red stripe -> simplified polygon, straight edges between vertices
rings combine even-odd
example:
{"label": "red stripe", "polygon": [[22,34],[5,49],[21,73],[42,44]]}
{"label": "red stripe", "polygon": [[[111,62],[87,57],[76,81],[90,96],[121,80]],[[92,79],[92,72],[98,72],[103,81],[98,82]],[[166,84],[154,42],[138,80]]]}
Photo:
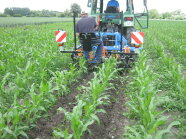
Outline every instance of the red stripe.
{"label": "red stripe", "polygon": [[55,31],[56,37],[57,35],[57,34],[61,31]]}
{"label": "red stripe", "polygon": [[133,34],[132,35],[132,39],[134,39],[136,43],[141,44],[143,43]]}
{"label": "red stripe", "polygon": [[66,32],[64,32],[62,36],[56,41],[58,42],[62,42],[63,39],[66,38]]}
{"label": "red stripe", "polygon": [[144,39],[144,32],[139,32],[139,33]]}

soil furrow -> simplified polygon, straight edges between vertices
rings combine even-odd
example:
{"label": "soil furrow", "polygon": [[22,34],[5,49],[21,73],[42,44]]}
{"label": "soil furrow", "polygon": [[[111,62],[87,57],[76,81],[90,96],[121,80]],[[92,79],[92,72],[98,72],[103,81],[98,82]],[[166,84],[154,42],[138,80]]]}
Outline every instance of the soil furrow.
{"label": "soil furrow", "polygon": [[100,126],[96,123],[95,123],[88,128],[91,130],[91,133],[86,133],[83,139],[117,139],[122,138],[122,136],[124,133],[124,127],[129,124],[129,122],[128,118],[123,115],[123,114],[127,112],[127,109],[125,105],[126,101],[126,98],[124,94],[124,87],[120,81],[114,81],[113,84],[115,84],[115,88],[118,90],[112,90],[114,89],[109,90],[108,94],[111,96],[111,101],[110,105],[104,106],[102,106],[102,110],[103,109],[107,112],[105,113],[99,113],[98,116],[100,119]]}
{"label": "soil furrow", "polygon": [[75,105],[76,100],[76,96],[81,92],[76,89],[80,86],[85,86],[88,82],[89,81],[93,78],[94,74],[92,73],[87,74],[79,80],[80,81],[71,86],[71,93],[67,95],[60,97],[57,102],[55,106],[50,110],[48,114],[49,114],[48,118],[42,118],[37,122],[36,126],[27,133],[30,139],[36,139],[34,138],[44,139],[48,139],[52,138],[52,129],[56,127],[60,124],[64,122],[64,114],[58,113],[57,114],[57,110],[60,106],[61,107],[69,111],[71,111],[76,104]]}
{"label": "soil furrow", "polygon": [[[126,101],[126,98],[124,92],[125,85],[124,84],[121,79],[117,79],[112,81],[113,84],[116,89],[109,89],[106,93],[110,95],[110,104],[101,106],[99,107],[107,112],[105,113],[99,113],[98,116],[100,120],[100,126],[96,123],[92,124],[94,125],[89,126],[91,133],[86,132],[82,139],[117,139],[122,138],[122,136],[124,132],[124,127],[129,124],[129,119],[122,114],[127,113],[127,109],[125,105]],[[59,126],[60,125],[65,125],[67,124],[64,118],[64,114],[63,113],[57,114],[57,110],[60,106],[68,111],[72,111],[73,107],[77,104],[75,104],[76,100],[76,96],[82,92],[77,89],[80,86],[86,86],[89,80],[90,81],[93,77],[94,75],[95,74],[91,73],[87,75],[77,83],[72,86],[71,90],[71,94],[66,95],[59,98],[57,103],[49,112],[49,116],[47,119],[45,118],[40,119],[37,123],[37,126],[29,131],[28,134],[29,138],[32,139],[38,138],[41,139],[51,139],[52,137],[52,129]]]}

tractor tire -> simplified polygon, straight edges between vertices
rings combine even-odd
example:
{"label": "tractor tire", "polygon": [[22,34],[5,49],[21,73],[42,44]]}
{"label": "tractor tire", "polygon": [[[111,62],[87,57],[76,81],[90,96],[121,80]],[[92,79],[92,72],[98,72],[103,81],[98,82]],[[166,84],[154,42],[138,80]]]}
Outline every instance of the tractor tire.
{"label": "tractor tire", "polygon": [[124,34],[128,42],[129,47],[131,44],[131,33],[136,31],[137,30],[133,27],[128,27],[124,29]]}

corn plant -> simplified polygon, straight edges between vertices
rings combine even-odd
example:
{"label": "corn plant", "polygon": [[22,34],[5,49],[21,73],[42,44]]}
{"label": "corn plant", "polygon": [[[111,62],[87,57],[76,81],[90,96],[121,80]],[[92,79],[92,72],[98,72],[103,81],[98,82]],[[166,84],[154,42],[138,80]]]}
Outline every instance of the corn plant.
{"label": "corn plant", "polygon": [[[159,56],[157,60],[155,60],[156,62],[155,66],[153,66],[153,69],[158,73],[156,74],[160,80],[156,82],[157,85],[159,90],[162,90],[167,93],[165,94],[172,100],[174,100],[174,103],[171,101],[167,105],[168,107],[173,109],[175,108],[180,110],[183,111],[184,104],[185,100],[185,92],[184,94],[185,86],[185,77],[183,73],[182,75],[182,71],[184,70],[181,64],[178,63],[181,63],[176,61],[178,60],[174,58],[165,50],[169,49],[166,45],[162,45],[161,41],[157,43],[155,40],[151,40],[150,46],[149,49],[150,53],[158,54]],[[154,49],[158,51],[156,51],[152,50],[152,46],[153,48]],[[169,47],[172,47],[170,43]],[[153,46],[156,45],[155,47]],[[176,102],[177,102],[179,103],[175,103]]]}
{"label": "corn plant", "polygon": [[66,94],[68,94],[70,90],[69,89],[69,85],[70,87],[71,83],[75,82],[77,78],[78,78],[83,74],[81,73],[86,73],[87,71],[87,70],[84,66],[84,62],[85,62],[82,58],[79,63],[79,67],[80,66],[78,70],[76,68],[74,64],[70,64],[70,69],[69,71],[65,70],[61,71],[56,71],[55,73],[51,73],[53,74],[53,79],[52,79],[56,84],[56,88],[54,88],[58,91],[58,95],[61,96],[65,93]]}
{"label": "corn plant", "polygon": [[87,129],[89,125],[91,125],[94,121],[94,119],[90,118],[86,120],[84,119],[83,118],[83,108],[85,105],[85,103],[81,100],[79,100],[77,106],[74,107],[72,113],[67,112],[63,109],[61,108],[57,109],[63,112],[64,112],[66,119],[70,121],[71,123],[71,128],[73,132],[73,135],[74,139],[80,139],[83,134]]}
{"label": "corn plant", "polygon": [[[29,128],[33,126],[37,119],[44,116],[43,114],[46,114],[47,110],[53,106],[57,100],[57,96],[54,92],[55,88],[59,87],[61,90],[60,78],[62,73],[64,78],[62,79],[65,86],[64,87],[67,91],[63,90],[59,93],[64,94],[68,92],[70,84],[76,81],[77,77],[78,79],[82,73],[87,71],[86,70],[83,65],[83,61],[81,62],[79,71],[72,64],[69,71],[64,69],[69,69],[69,65],[70,57],[66,55],[61,55],[58,51],[57,45],[54,40],[54,30],[61,27],[61,24],[49,24],[51,25],[28,26],[21,27],[3,28],[0,27],[0,49],[1,53],[0,58],[0,85],[0,103],[0,111],[2,119],[0,125],[0,137],[7,138],[18,138],[19,135],[26,137],[26,132]],[[64,28],[63,29],[67,28],[72,29],[70,24],[63,23]],[[71,45],[73,41],[70,36],[66,39],[68,40],[67,44]],[[73,33],[69,29],[69,35]],[[64,70],[66,72],[61,72]]]}
{"label": "corn plant", "polygon": [[99,125],[100,121],[98,117],[97,118],[97,113],[101,113],[100,112],[104,113],[106,112],[102,109],[98,109],[98,106],[109,103],[108,102],[109,97],[110,96],[103,92],[108,88],[109,82],[114,76],[117,70],[115,69],[116,61],[112,59],[109,59],[107,63],[102,65],[99,69],[98,73],[94,73],[94,78],[88,83],[89,87],[84,87],[86,92],[84,94],[77,97],[77,105],[73,108],[72,112],[68,112],[62,108],[57,109],[65,114],[65,118],[70,122],[70,128],[72,131],[71,135],[66,133],[68,132],[65,132],[70,130],[65,129],[65,131],[61,130],[54,130],[53,132],[54,136],[68,138],[73,136],[76,139],[80,139],[83,135],[85,131],[89,131],[88,126],[92,124],[93,124],[96,120]]}
{"label": "corn plant", "polygon": [[128,132],[126,135],[128,139],[160,139],[165,138],[167,134],[171,133],[171,128],[176,125],[181,124],[177,121],[172,122],[166,129],[161,130],[157,130],[155,134],[156,135],[148,134],[146,131],[145,127],[142,125],[137,126],[133,127],[128,127],[130,126],[126,127],[126,128]]}
{"label": "corn plant", "polygon": [[14,106],[10,108],[9,108],[7,112],[2,115],[1,116],[1,121],[0,126],[1,124],[0,128],[1,127],[0,131],[2,138],[17,138],[19,134],[20,135],[25,136],[27,138],[28,138],[26,133],[24,131],[28,129],[28,126],[24,125],[26,126],[22,125],[22,123],[23,117],[20,115],[24,115],[26,113],[25,109],[21,109],[21,107],[19,106]]}
{"label": "corn plant", "polygon": [[[158,112],[157,109],[160,99],[165,99],[163,98],[158,98],[157,100],[157,92],[155,88],[153,83],[154,79],[153,74],[149,71],[149,67],[145,65],[147,61],[146,58],[145,51],[143,51],[143,53],[140,57],[138,62],[135,67],[134,72],[136,73],[135,80],[131,85],[135,87],[130,89],[135,92],[131,92],[127,95],[129,95],[130,101],[127,103],[129,107],[130,111],[130,115],[135,117],[139,120],[139,124],[138,122],[140,128],[137,131],[135,126],[129,127],[127,127],[127,131],[128,131],[125,135],[130,138],[134,137],[135,138],[152,138],[157,135],[157,137],[159,132],[163,132],[165,130],[159,130],[158,128],[166,123],[167,117],[163,116],[161,116],[162,112]],[[176,126],[177,124],[178,126],[179,122],[174,122]],[[172,127],[171,124],[170,127]]]}
{"label": "corn plant", "polygon": [[[163,27],[161,32],[161,33],[154,28],[150,29],[146,34],[147,35],[146,44],[147,42],[145,49],[148,55],[147,56],[150,69],[154,72],[154,81],[153,86],[157,88],[157,93],[162,97],[166,97],[165,101],[160,101],[162,102],[157,105],[162,107],[160,108],[167,112],[171,111],[173,112],[177,111],[182,113],[175,115],[179,117],[180,124],[176,128],[180,131],[175,135],[180,137],[185,135],[183,131],[186,129],[184,125],[185,125],[185,114],[183,113],[185,106],[185,86],[185,78],[183,73],[182,73],[184,69],[184,62],[182,55],[178,53],[183,45],[183,41],[179,43],[178,44],[179,40],[175,40],[176,36],[180,36],[180,40],[185,38],[177,32],[177,33],[173,35],[169,34],[172,32],[171,31],[167,31],[166,35],[162,33],[162,31],[166,30],[165,25],[163,30]],[[156,24],[156,27],[160,25]],[[163,24],[159,26],[164,27],[163,26],[163,25]],[[180,58],[176,56],[180,55]],[[180,61],[181,56],[182,58]],[[174,44],[173,42],[174,39]],[[172,45],[171,43],[172,40]]]}
{"label": "corn plant", "polygon": [[59,128],[55,128],[57,129],[53,130],[53,135],[55,138],[59,138],[70,139],[73,137],[72,134],[69,134],[68,129],[67,127],[65,130],[66,131],[63,131]]}

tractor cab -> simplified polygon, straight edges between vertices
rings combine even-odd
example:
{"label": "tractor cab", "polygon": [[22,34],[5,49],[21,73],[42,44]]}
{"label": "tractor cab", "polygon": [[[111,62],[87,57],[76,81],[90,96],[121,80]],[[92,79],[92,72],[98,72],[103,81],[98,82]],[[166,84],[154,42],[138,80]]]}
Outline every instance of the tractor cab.
{"label": "tractor cab", "polygon": [[[97,21],[100,27],[99,26],[99,31],[101,35],[101,39],[102,39],[107,50],[111,51],[111,47],[113,51],[117,49],[118,44],[113,42],[119,42],[120,40],[120,50],[123,50],[126,44],[131,48],[131,52],[132,51],[136,50],[133,48],[137,47],[142,46],[143,42],[142,41],[137,43],[132,40],[133,32],[134,32],[138,31],[134,28],[137,26],[139,30],[139,28],[148,28],[148,17],[147,0],[124,0],[126,1],[121,0],[117,0],[113,5],[117,5],[119,7],[109,6],[110,0],[88,0],[87,6],[91,9],[90,15],[96,18]],[[142,32],[142,35],[140,38],[143,38],[144,34]],[[116,36],[120,36],[121,37],[116,37]],[[141,34],[141,33],[137,33],[137,34]],[[112,48],[111,46],[110,44],[112,44]],[[143,48],[139,48],[137,49],[141,49]]]}
{"label": "tractor cab", "polygon": [[95,17],[97,20],[103,26],[101,27],[105,27],[105,24],[114,24],[119,26],[120,28],[123,27],[124,34],[126,34],[128,28],[134,27],[137,23],[141,28],[148,28],[148,17],[147,0],[124,0],[126,1],[121,0],[117,0],[119,3],[120,12],[117,11],[115,7],[115,10],[114,7],[107,7],[109,0],[88,0],[87,6],[91,9],[90,11],[91,16]]}

